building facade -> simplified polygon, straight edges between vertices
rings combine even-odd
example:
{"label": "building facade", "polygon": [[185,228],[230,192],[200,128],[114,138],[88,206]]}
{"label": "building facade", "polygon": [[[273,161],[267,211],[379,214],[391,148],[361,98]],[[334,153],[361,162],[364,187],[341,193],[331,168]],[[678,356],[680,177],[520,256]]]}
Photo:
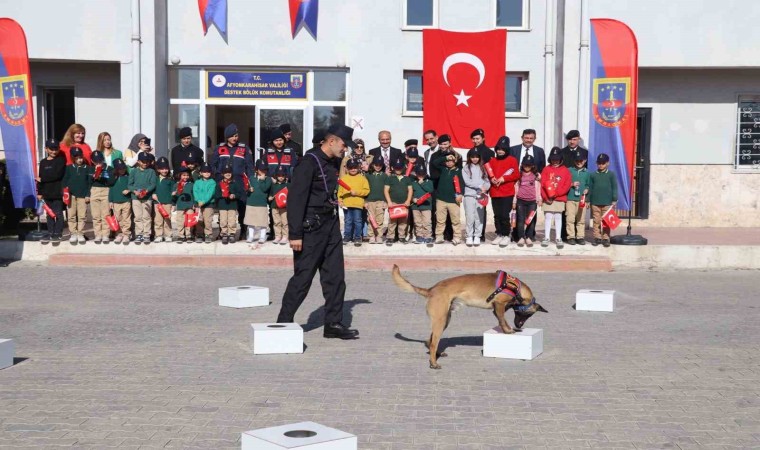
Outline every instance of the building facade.
{"label": "building facade", "polygon": [[[87,141],[94,147],[98,132],[110,131],[117,148],[125,148],[133,134],[141,132],[151,137],[160,156],[175,144],[178,128],[190,125],[197,145],[210,148],[221,140],[224,126],[233,121],[239,126],[242,141],[261,147],[272,127],[288,121],[293,127],[295,140],[309,143],[315,131],[338,121],[356,128],[355,135],[374,147],[378,130],[391,129],[395,146],[422,135],[422,31],[428,27],[467,31],[507,29],[505,120],[507,135],[517,144],[524,128],[536,128],[540,147],[564,146],[564,133],[575,128],[587,137],[589,100],[588,40],[589,18],[616,18],[631,27],[639,42],[639,153],[634,215],[642,226],[760,226],[760,59],[756,55],[758,36],[746,0],[725,0],[716,14],[713,1],[701,0],[614,2],[599,0],[405,0],[337,2],[320,1],[317,39],[305,28],[292,38],[287,1],[228,0],[227,35],[212,26],[204,37],[196,0],[93,0],[0,2],[3,14],[17,21],[27,30],[39,146],[48,137],[59,138],[74,121],[87,127]],[[254,94],[249,86],[275,86],[283,78],[300,87],[284,93],[266,88]],[[234,92],[220,92],[215,83],[226,80],[255,80]]]}

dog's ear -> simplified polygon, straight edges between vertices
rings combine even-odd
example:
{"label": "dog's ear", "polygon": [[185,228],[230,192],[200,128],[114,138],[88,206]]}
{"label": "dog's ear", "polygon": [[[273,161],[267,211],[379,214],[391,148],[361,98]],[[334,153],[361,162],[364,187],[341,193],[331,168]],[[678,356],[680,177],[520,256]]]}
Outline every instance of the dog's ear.
{"label": "dog's ear", "polygon": [[548,311],[540,305],[537,304],[537,311],[541,312],[548,313]]}

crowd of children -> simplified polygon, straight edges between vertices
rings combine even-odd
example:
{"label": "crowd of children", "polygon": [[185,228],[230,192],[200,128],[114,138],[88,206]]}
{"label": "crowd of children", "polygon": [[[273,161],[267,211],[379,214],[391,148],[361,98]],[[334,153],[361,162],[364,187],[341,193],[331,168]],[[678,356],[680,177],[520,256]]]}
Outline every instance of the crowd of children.
{"label": "crowd of children", "polygon": [[[525,155],[519,163],[510,153],[509,138],[501,138],[487,162],[477,148],[470,149],[464,160],[450,146],[449,135],[438,137],[438,153],[427,160],[420,157],[414,140],[410,140],[402,158],[388,162],[363,153],[363,145],[342,160],[337,198],[344,215],[343,244],[411,242],[430,245],[444,243],[444,231],[448,224],[456,231],[450,240],[453,245],[461,244],[460,205],[464,207],[465,242],[467,246],[479,246],[489,197],[493,208],[497,238],[490,243],[504,247],[511,243],[531,247],[536,239],[536,216],[540,207],[544,211],[543,247],[550,245],[552,227],[556,246],[585,244],[585,207],[590,206],[593,219],[593,244],[609,246],[609,229],[603,225],[602,216],[617,203],[616,177],[609,170],[609,157],[603,153],[597,157],[597,171],[589,172],[585,155],[577,151],[573,168],[564,166],[562,149],[554,146],[548,157],[548,165],[539,173],[533,155]],[[223,244],[236,242],[239,235],[256,248],[267,241],[270,225],[274,244],[288,244],[287,197],[289,172],[287,167],[272,168],[263,160],[256,161],[253,176],[236,182],[229,165],[214,177],[211,166],[196,167],[194,160],[184,161],[172,174],[168,158],[156,158],[146,152],[138,152],[135,167],[129,167],[122,158],[106,158],[100,150],[92,151],[87,161],[81,148],[75,145],[67,149],[67,158],[61,157],[59,142],[50,139],[46,144],[47,157],[39,163],[38,195],[47,214],[48,232],[45,240],[61,241],[65,205],[71,244],[85,243],[84,228],[88,205],[92,218],[95,243],[122,243],[179,242],[212,243],[212,217],[218,213],[219,237]],[[428,170],[437,172],[437,180],[429,179]],[[566,240],[562,239],[563,215],[565,219]],[[240,221],[247,229],[240,234]]]}

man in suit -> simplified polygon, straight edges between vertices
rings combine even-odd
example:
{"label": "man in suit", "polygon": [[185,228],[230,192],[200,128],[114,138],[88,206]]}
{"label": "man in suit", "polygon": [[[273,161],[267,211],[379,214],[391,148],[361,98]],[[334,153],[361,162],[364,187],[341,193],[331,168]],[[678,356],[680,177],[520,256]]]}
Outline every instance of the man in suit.
{"label": "man in suit", "polygon": [[521,140],[522,138],[522,144],[510,147],[510,155],[516,158],[520,163],[524,157],[524,156],[529,155],[533,156],[539,173],[543,170],[546,165],[546,156],[543,148],[533,145],[536,138],[536,131],[533,129],[525,129],[522,133]]}
{"label": "man in suit", "polygon": [[390,131],[384,130],[378,133],[378,140],[381,146],[369,150],[369,154],[373,156],[373,160],[381,159],[385,162],[386,173],[390,175],[390,168],[394,162],[405,162],[405,158],[402,150],[391,146],[391,135]]}
{"label": "man in suit", "polygon": [[[580,146],[580,132],[577,130],[571,130],[566,134],[567,145],[562,149],[563,165],[569,168],[574,167],[576,152],[579,152],[587,162],[588,159],[588,150]],[[583,167],[587,167],[587,165]]]}

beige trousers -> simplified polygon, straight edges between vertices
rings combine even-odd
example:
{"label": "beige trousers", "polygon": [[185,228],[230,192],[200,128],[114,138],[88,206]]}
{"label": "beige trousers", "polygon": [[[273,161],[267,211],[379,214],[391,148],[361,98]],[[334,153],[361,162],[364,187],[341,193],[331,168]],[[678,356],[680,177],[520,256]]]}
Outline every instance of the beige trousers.
{"label": "beige trousers", "polygon": [[134,215],[135,232],[135,236],[142,236],[145,238],[149,238],[151,233],[152,223],[151,213],[152,211],[152,200],[138,200],[132,199],[132,211]]}
{"label": "beige trousers", "polygon": [[417,237],[426,239],[432,237],[432,210],[413,210],[413,215],[416,238]]}
{"label": "beige trousers", "polygon": [[196,236],[201,236],[201,232],[206,236],[212,236],[212,231],[213,215],[215,211],[214,206],[204,206],[200,208],[199,222],[196,226]]}
{"label": "beige trousers", "polygon": [[287,210],[286,208],[279,208],[275,207],[271,209],[273,218],[274,231],[275,239],[277,240],[283,238],[287,240],[289,235],[288,231]]}
{"label": "beige trousers", "polygon": [[171,214],[167,219],[163,217],[158,210],[159,203],[157,201],[154,206],[154,220],[153,218],[154,232],[156,237],[172,237],[172,232],[171,211],[172,205],[170,204],[162,204],[165,210]]}
{"label": "beige trousers", "polygon": [[580,202],[578,201],[571,201],[567,200],[565,208],[566,220],[566,231],[568,239],[574,239],[578,238],[583,239],[585,236],[585,208],[579,208]]}
{"label": "beige trousers", "polygon": [[79,198],[72,195],[71,197],[71,205],[67,208],[68,224],[69,230],[72,235],[77,234],[83,234],[84,230],[87,209],[87,205],[84,198]]}
{"label": "beige trousers", "polygon": [[219,210],[219,219],[220,233],[223,235],[236,236],[238,221],[238,211],[234,209],[230,210]]}
{"label": "beige trousers", "polygon": [[368,232],[371,237],[375,237],[382,236],[383,232],[383,225],[385,210],[387,206],[385,201],[374,201],[372,202],[367,202],[366,206],[368,213],[368,217],[370,216],[374,217],[378,227],[376,230],[372,227],[371,222],[368,228]]}
{"label": "beige trousers", "polygon": [[592,213],[593,223],[593,237],[596,239],[610,240],[610,230],[607,226],[603,224],[602,217],[607,210],[609,209],[610,205],[604,205],[600,206],[592,205],[591,209]]}
{"label": "beige trousers", "polygon": [[110,229],[105,219],[110,214],[109,207],[109,202],[108,198],[109,188],[105,187],[92,187],[90,197],[90,206],[93,224],[93,228],[95,237],[107,238],[110,234]]}
{"label": "beige trousers", "polygon": [[450,203],[439,200],[436,200],[436,227],[435,234],[439,240],[442,239],[443,234],[446,224],[446,220],[447,216],[450,216],[454,234],[453,239],[454,242],[459,242],[461,239],[460,214],[460,206],[456,203]]}
{"label": "beige trousers", "polygon": [[121,229],[121,234],[127,237],[131,236],[130,235],[130,230],[132,215],[132,210],[130,202],[126,202],[122,203],[114,203],[113,206],[114,215],[118,222]]}

